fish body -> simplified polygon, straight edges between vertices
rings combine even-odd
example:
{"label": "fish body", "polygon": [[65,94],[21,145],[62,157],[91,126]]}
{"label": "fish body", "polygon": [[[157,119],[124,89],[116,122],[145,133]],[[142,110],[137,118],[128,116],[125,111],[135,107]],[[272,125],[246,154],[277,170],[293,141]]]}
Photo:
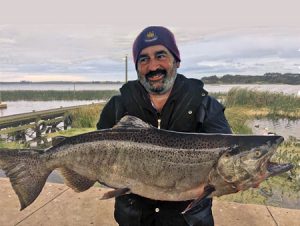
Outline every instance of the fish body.
{"label": "fish body", "polygon": [[184,133],[157,129],[137,118],[132,116],[126,116],[113,128],[87,133],[63,139],[60,143],[44,151],[0,149],[0,167],[9,178],[21,204],[21,209],[25,208],[33,202],[40,193],[50,173],[55,169],[59,169],[67,186],[78,192],[84,191],[91,187],[97,181],[117,190],[105,194],[103,198],[108,198],[130,192],[152,199],[159,200],[179,201],[195,199],[204,196],[207,186],[214,187],[212,195],[219,196],[258,186],[260,182],[272,175],[284,172],[292,168],[292,164],[276,164],[269,161],[278,146],[284,139],[280,136],[235,135]]}

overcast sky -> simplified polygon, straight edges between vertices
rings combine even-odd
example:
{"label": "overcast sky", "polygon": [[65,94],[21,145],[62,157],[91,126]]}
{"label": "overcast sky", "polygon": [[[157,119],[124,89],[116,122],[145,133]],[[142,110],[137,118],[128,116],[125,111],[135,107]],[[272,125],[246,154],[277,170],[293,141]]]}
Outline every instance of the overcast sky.
{"label": "overcast sky", "polygon": [[0,0],[0,81],[14,81],[27,80],[34,81],[57,80],[82,81],[124,80],[124,56],[128,54],[129,64],[129,79],[136,79],[136,74],[132,61],[131,49],[133,40],[144,27],[151,25],[161,25],[166,26],[174,32],[181,55],[182,61],[179,71],[189,77],[230,74],[244,74],[261,75],[267,72],[300,73],[300,0],[278,0],[277,2],[269,0],[255,0],[249,1],[233,0],[219,1],[213,0],[159,1],[155,0],[147,1],[128,0],[124,1],[111,0],[107,1],[62,1],[51,0],[25,1],[12,0],[8,2]]}

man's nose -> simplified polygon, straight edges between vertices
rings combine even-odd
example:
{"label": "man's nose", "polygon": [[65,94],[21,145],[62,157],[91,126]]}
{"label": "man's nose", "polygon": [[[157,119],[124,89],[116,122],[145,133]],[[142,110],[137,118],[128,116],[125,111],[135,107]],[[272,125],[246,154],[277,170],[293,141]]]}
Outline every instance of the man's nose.
{"label": "man's nose", "polygon": [[153,71],[157,70],[160,66],[159,62],[155,59],[150,59],[148,67],[148,70]]}

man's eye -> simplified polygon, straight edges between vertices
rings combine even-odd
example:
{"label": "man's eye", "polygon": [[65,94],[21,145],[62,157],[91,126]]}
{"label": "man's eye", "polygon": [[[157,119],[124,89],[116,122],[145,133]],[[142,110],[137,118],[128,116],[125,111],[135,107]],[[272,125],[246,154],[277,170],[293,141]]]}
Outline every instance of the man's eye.
{"label": "man's eye", "polygon": [[155,57],[157,57],[157,59],[165,59],[166,58],[166,54],[159,54]]}
{"label": "man's eye", "polygon": [[148,60],[148,58],[146,57],[141,57],[138,59],[138,63],[146,63]]}

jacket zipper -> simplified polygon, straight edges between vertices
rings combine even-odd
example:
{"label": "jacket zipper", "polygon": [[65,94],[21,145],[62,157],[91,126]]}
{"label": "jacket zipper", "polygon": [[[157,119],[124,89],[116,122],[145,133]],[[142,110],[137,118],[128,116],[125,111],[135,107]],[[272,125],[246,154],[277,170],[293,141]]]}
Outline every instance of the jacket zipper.
{"label": "jacket zipper", "polygon": [[161,118],[160,113],[157,113],[157,118],[158,116],[157,121],[157,126],[158,124],[157,128],[160,129],[161,127]]}

